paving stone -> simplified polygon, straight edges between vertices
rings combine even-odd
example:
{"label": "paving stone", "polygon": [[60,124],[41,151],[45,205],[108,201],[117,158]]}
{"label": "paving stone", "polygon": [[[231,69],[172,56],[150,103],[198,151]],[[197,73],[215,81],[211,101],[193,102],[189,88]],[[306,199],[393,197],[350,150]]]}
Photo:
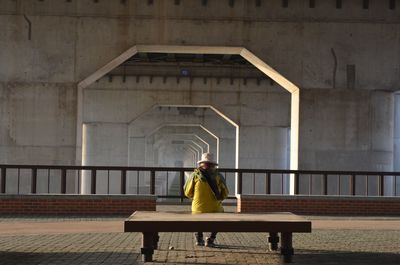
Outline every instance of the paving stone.
{"label": "paving stone", "polygon": [[[140,254],[141,235],[137,233],[94,233],[92,234],[72,234],[0,236],[0,264],[86,264],[142,264]],[[254,241],[251,234],[231,234],[221,233],[218,240],[220,246],[216,248],[195,247],[192,233],[160,233],[160,248],[155,253],[154,258],[155,262],[146,264],[175,264],[179,263],[186,264],[279,264],[279,254],[267,251],[265,240],[259,241]],[[174,246],[174,250],[169,250],[169,246]],[[241,242],[240,246],[236,242]]]}
{"label": "paving stone", "polygon": [[[123,233],[98,231],[94,233],[78,233],[48,234],[44,233],[34,234],[20,234],[0,235],[0,263],[9,265],[26,264],[54,265],[75,264],[97,265],[104,264],[143,264],[140,253],[141,241],[141,233]],[[294,234],[293,244],[295,249],[294,264],[306,264],[310,265],[323,264],[369,264],[396,265],[400,264],[400,230],[377,229],[378,225],[371,225],[371,227],[354,229],[314,229],[312,233]],[[281,264],[280,254],[269,251],[267,247],[267,234],[259,233],[219,233],[217,239],[217,248],[195,247],[193,233],[160,233],[159,250],[155,251],[153,262],[147,264],[275,264]],[[57,222],[82,221],[99,221],[124,220],[125,216],[5,216],[0,216],[0,222],[7,223],[32,221],[36,223]],[[387,218],[381,217],[376,218],[360,217],[306,217],[312,220],[354,220],[353,228],[359,222],[367,219],[382,223]],[[160,206],[157,210],[189,210],[188,206]],[[228,207],[228,211],[234,211],[233,207]]]}

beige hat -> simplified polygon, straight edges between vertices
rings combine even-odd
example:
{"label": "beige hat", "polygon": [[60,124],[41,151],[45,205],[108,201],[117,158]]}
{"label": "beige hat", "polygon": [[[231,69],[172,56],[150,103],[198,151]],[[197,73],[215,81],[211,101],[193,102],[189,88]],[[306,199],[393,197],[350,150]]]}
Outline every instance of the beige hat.
{"label": "beige hat", "polygon": [[214,155],[211,153],[203,153],[200,161],[197,162],[198,164],[203,163],[208,163],[217,165],[219,164],[215,161],[214,160]]}

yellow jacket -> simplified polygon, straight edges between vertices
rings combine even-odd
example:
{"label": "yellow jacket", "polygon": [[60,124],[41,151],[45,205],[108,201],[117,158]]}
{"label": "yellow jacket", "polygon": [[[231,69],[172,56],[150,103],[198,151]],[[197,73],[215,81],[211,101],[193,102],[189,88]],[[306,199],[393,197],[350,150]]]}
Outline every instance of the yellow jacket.
{"label": "yellow jacket", "polygon": [[192,213],[198,213],[223,212],[224,210],[222,206],[222,200],[226,199],[228,195],[228,190],[226,186],[224,177],[216,171],[214,175],[210,177],[215,178],[216,185],[220,193],[221,198],[217,199],[206,179],[202,174],[199,169],[195,169],[185,184],[184,189],[185,196],[192,199]]}

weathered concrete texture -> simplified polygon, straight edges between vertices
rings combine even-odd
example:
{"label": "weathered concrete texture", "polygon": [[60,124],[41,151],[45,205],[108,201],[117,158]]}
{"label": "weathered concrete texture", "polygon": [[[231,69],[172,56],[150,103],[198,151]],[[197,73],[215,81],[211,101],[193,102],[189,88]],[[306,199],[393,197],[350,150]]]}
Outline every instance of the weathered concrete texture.
{"label": "weathered concrete texture", "polygon": [[395,114],[394,131],[394,170],[396,171],[400,171],[400,94],[395,94],[395,109],[394,116]]}
{"label": "weathered concrete texture", "polygon": [[[115,123],[88,123],[83,125],[83,140],[82,165],[127,166],[128,158],[128,128],[127,124]],[[97,175],[96,185],[97,187],[96,192],[100,194],[105,194],[109,193],[113,194],[117,194],[121,192],[120,188],[121,184],[120,172],[113,171],[109,172],[105,171],[99,171]],[[83,171],[82,176],[82,191],[87,194],[90,193],[90,171]],[[110,190],[106,190],[108,186]]]}
{"label": "weathered concrete texture", "polygon": [[393,119],[394,107],[393,94],[389,92],[376,91],[320,90],[302,89],[301,94],[300,127],[300,159],[299,164],[301,169],[351,170],[389,171],[393,169]]}
{"label": "weathered concrete texture", "polygon": [[17,12],[17,11],[43,14],[88,16],[107,16],[111,15],[118,16],[163,16],[168,17],[172,16],[182,18],[221,18],[234,17],[260,19],[273,19],[282,18],[294,20],[339,19],[363,19],[393,21],[397,21],[398,10],[390,10],[388,4],[379,0],[370,0],[369,10],[362,9],[362,3],[356,0],[349,0],[344,3],[341,9],[336,9],[335,2],[320,2],[315,5],[315,8],[309,8],[309,2],[305,0],[301,0],[290,2],[287,8],[283,8],[281,0],[271,0],[267,2],[262,1],[260,6],[256,6],[255,2],[249,2],[245,0],[236,0],[232,7],[229,2],[219,1],[210,1],[204,6],[201,1],[193,0],[185,0],[176,5],[174,1],[155,1],[151,4],[138,0],[132,0],[121,3],[105,1],[94,4],[90,1],[68,2],[60,1],[55,3],[44,1],[38,5],[35,0],[27,0],[18,2],[11,0],[4,0],[0,10],[5,13]]}
{"label": "weathered concrete texture", "polygon": [[[246,47],[301,87],[333,88],[334,78],[337,87],[346,88],[348,77],[346,71],[348,65],[355,65],[355,87],[370,89],[394,89],[400,78],[393,73],[399,73],[398,58],[399,50],[395,43],[399,44],[399,24],[307,23],[252,22],[245,26],[243,22],[235,21],[210,21],[202,22],[171,20],[164,20],[161,28],[159,24],[151,20],[142,23],[138,22],[144,28],[151,28],[155,31],[141,32],[140,28],[133,29],[139,31],[135,40],[125,46],[119,43],[113,43],[111,47],[103,43],[102,38],[91,40],[98,46],[101,56],[92,55],[85,53],[85,57],[97,59],[88,61],[77,61],[81,80],[97,69],[96,65],[102,65],[112,59],[111,54],[115,57],[136,43],[157,44],[240,46]],[[113,24],[103,20],[96,21],[90,31],[99,26],[98,21],[105,32],[110,32],[110,39],[120,39],[123,37],[116,35],[119,31],[108,25]],[[331,49],[335,50],[335,55],[337,59],[337,70],[333,78],[334,60]],[[117,53],[109,53],[110,48]],[[164,35],[160,30],[170,33]],[[156,35],[147,37],[150,33]],[[194,36],[193,32],[200,32]],[[88,69],[81,69],[86,65]]]}
{"label": "weathered concrete texture", "polygon": [[[76,84],[131,47],[139,44],[200,45],[241,46],[247,48],[300,87],[302,92],[300,120],[300,169],[315,169],[393,170],[393,152],[399,133],[393,142],[393,97],[390,91],[400,88],[400,9],[398,3],[394,10],[389,9],[388,1],[370,0],[368,9],[363,9],[359,0],[343,1],[342,8],[335,8],[335,1],[316,1],[316,8],[309,8],[309,0],[289,1],[289,7],[283,7],[281,0],[261,1],[261,6],[256,6],[254,1],[236,0],[231,8],[228,1],[208,1],[204,7],[200,0],[170,1],[154,1],[151,5],[141,0],[113,1],[74,1],[0,0],[0,95],[0,159],[0,163],[81,164],[80,158],[76,157],[76,146],[77,102]],[[92,139],[94,144],[104,143],[109,136],[122,137],[119,142],[111,142],[99,148],[104,152],[117,148],[92,163],[111,163],[110,157],[115,158],[117,164],[121,166],[126,147],[125,130],[121,128],[156,104],[210,105],[216,108],[239,125],[239,167],[264,168],[287,168],[290,120],[290,94],[264,80],[259,87],[254,80],[234,80],[232,85],[229,79],[215,80],[209,78],[206,84],[200,79],[181,78],[179,83],[173,78],[168,78],[165,83],[162,77],[143,77],[136,83],[135,77],[127,77],[125,84],[117,77],[111,82],[104,78],[84,91],[83,102],[83,122],[88,124],[114,123],[119,129],[105,129]],[[131,152],[133,148],[129,146],[130,158],[142,166],[146,160]],[[140,150],[147,148],[142,140],[134,144]],[[46,190],[46,185],[40,182],[38,188]]]}
{"label": "weathered concrete texture", "polygon": [[0,104],[1,108],[0,139],[0,163],[18,163],[22,164],[26,163],[49,164],[74,164],[75,156],[76,97],[76,91],[73,84],[50,84],[40,83],[36,84],[14,83],[2,83],[0,86]]}
{"label": "weathered concrete texture", "polygon": [[[291,2],[288,8],[283,8],[281,0],[273,0],[256,7],[253,1],[235,1],[234,7],[230,7],[226,1],[211,1],[205,6],[201,6],[201,1],[193,0],[181,1],[181,5],[176,5],[171,1],[156,1],[151,5],[139,0],[131,0],[122,5],[120,1],[103,1],[96,3],[89,1],[76,3],[60,1],[43,1],[39,3],[33,0],[18,1],[2,0],[0,5],[1,23],[4,27],[0,39],[2,46],[1,61],[14,61],[12,65],[2,66],[0,73],[0,81],[61,81],[81,80],[130,47],[136,44],[167,44],[243,46],[251,50],[301,87],[315,87],[332,88],[334,59],[330,49],[334,49],[337,59],[336,86],[343,88],[347,86],[346,67],[350,64],[356,66],[355,87],[373,89],[395,89],[399,81],[399,61],[400,45],[399,8],[390,10],[386,1],[370,1],[370,8],[366,10],[362,9],[360,1],[355,0],[343,2],[343,8],[337,10],[334,3],[317,3],[315,8],[309,8],[306,0]],[[28,40],[28,23],[21,14],[26,14],[32,25],[31,41]],[[36,66],[34,70],[29,70],[31,66]]]}
{"label": "weathered concrete texture", "polygon": [[84,133],[83,138],[84,143],[83,160],[83,165],[94,165],[117,166],[126,166],[128,161],[128,128],[127,124],[113,123],[89,123],[84,125],[83,131]]}
{"label": "weathered concrete texture", "polygon": [[237,80],[231,85],[227,79],[219,84],[211,77],[205,85],[202,80],[195,80],[191,83],[189,79],[184,78],[178,83],[172,78],[163,82],[162,78],[153,78],[152,82],[146,78],[141,78],[137,84],[135,78],[127,79],[124,84],[121,79],[115,78],[111,83],[106,77],[97,82],[84,91],[84,122],[114,122],[130,123],[129,128],[130,143],[134,144],[136,151],[129,156],[135,159],[131,161],[129,165],[144,165],[135,153],[143,154],[145,145],[138,142],[143,141],[145,136],[160,126],[167,124],[200,124],[220,138],[220,163],[222,167],[235,167],[235,127],[211,110],[208,110],[209,114],[204,116],[177,115],[173,113],[175,108],[166,113],[157,108],[151,109],[156,105],[190,105],[195,106],[210,105],[214,107],[239,125],[239,166],[244,167],[263,168],[267,167],[288,168],[288,128],[290,124],[290,95],[281,88],[267,86],[263,83],[259,86],[254,82],[249,82],[246,86]]}
{"label": "weathered concrete texture", "polygon": [[[304,45],[302,58],[303,62],[303,78],[300,82],[303,87],[314,88],[330,88],[334,87],[333,81],[335,78],[336,88],[348,88],[385,89],[392,90],[398,87],[399,82],[399,78],[388,74],[400,71],[399,65],[395,61],[386,65],[386,62],[391,61],[393,56],[399,58],[399,52],[392,43],[399,42],[399,24],[371,24],[355,23],[350,25],[345,23],[312,23],[304,25],[303,40],[314,40]],[[347,65],[355,65],[354,87],[349,87],[348,82],[350,77],[347,73]],[[336,73],[334,73],[334,56],[337,60],[337,68]]]}
{"label": "weathered concrete texture", "polygon": [[[3,30],[0,34],[0,45],[2,48],[0,52],[0,61],[5,62],[9,62],[0,64],[0,82],[55,82],[59,83],[70,82],[74,82],[75,78],[75,53],[76,31],[75,23],[78,21],[75,18],[63,17],[29,16],[28,20],[32,23],[31,38],[29,41],[28,23],[22,15],[14,15],[10,16],[0,15],[0,24]],[[1,1],[0,6],[5,1]]]}

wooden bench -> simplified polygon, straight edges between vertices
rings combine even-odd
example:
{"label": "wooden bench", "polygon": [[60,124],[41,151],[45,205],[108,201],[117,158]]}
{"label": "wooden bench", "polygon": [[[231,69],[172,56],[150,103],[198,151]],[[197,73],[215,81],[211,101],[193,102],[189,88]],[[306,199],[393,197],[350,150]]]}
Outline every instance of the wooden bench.
{"label": "wooden bench", "polygon": [[184,212],[152,212],[136,211],[125,221],[124,228],[125,232],[142,232],[142,243],[141,254],[143,254],[143,262],[151,262],[154,251],[158,246],[159,232],[190,232],[207,231],[230,232],[269,232],[269,244],[271,250],[278,250],[279,237],[278,233],[281,233],[281,245],[280,250],[285,262],[291,262],[294,251],[292,245],[292,233],[296,232],[307,233],[311,233],[311,222],[291,213],[254,213],[250,214],[238,213],[213,213],[195,214]]}

